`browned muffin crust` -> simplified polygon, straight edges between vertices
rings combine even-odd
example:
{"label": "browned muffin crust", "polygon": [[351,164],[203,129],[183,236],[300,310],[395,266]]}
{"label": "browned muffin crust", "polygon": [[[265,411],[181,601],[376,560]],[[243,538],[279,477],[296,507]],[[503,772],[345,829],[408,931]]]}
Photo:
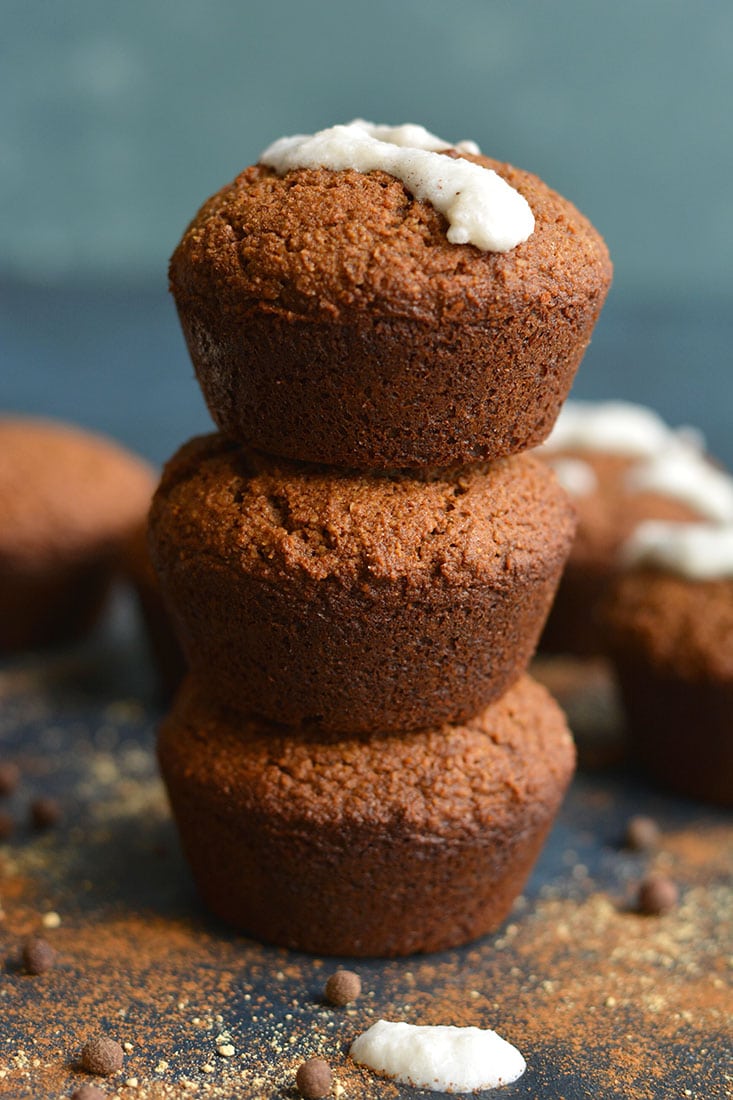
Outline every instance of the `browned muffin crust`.
{"label": "browned muffin crust", "polygon": [[251,166],[202,206],[171,259],[170,283],[193,362],[213,419],[224,432],[271,453],[298,459],[364,467],[440,465],[501,457],[535,446],[547,436],[571,384],[610,284],[612,267],[602,238],[576,208],[531,174],[480,156],[466,158],[495,170],[529,200],[537,225],[529,240],[504,254],[447,242],[445,218],[426,202],[415,201],[400,181],[384,173],[303,169],[279,177],[267,166]]}
{"label": "browned muffin crust", "polygon": [[525,677],[495,705],[461,726],[447,726],[401,736],[314,735],[313,731],[277,729],[215,708],[206,689],[189,679],[159,734],[159,758],[183,844],[200,893],[213,913],[244,932],[292,948],[326,954],[395,955],[447,948],[468,941],[498,926],[523,886],[557,810],[574,768],[574,749],[562,713],[544,689]]}
{"label": "browned muffin crust", "polygon": [[273,721],[296,725],[304,721],[343,731],[404,730],[464,719],[497,698],[526,668],[544,622],[573,532],[573,508],[549,469],[528,455],[462,469],[366,474],[272,459],[215,435],[191,441],[168,463],[150,513],[151,553],[191,668],[207,678],[213,696]]}
{"label": "browned muffin crust", "polygon": [[609,642],[622,697],[632,744],[650,775],[670,790],[733,807],[733,580],[726,579],[695,582],[660,570],[638,569],[623,577],[613,588],[604,609],[609,632]]}
{"label": "browned muffin crust", "polygon": [[608,649],[602,614],[602,602],[620,571],[619,553],[622,546],[641,522],[651,519],[686,522],[702,518],[693,508],[679,500],[649,491],[632,491],[627,486],[626,477],[640,459],[616,454],[584,451],[553,451],[544,453],[540,450],[537,454],[551,465],[554,460],[576,459],[591,468],[597,484],[591,492],[573,497],[578,519],[576,533],[552,608],[540,640],[540,650],[549,653],[565,653],[585,657],[603,655]]}
{"label": "browned muffin crust", "polygon": [[147,464],[108,439],[64,424],[38,419],[0,416],[0,647],[3,653],[70,640],[84,634],[96,619],[114,573],[119,569],[130,532],[144,520],[155,484],[154,473]]}

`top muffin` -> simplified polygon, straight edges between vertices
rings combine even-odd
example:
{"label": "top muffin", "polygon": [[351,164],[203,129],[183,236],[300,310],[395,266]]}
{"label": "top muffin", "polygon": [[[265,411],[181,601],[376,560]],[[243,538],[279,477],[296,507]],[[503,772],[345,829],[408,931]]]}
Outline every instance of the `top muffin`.
{"label": "top muffin", "polygon": [[577,209],[531,174],[475,154],[447,148],[434,158],[460,158],[496,173],[527,200],[535,221],[529,239],[502,253],[448,241],[446,218],[427,201],[417,199],[399,179],[381,170],[365,172],[314,167],[290,169],[281,175],[263,163],[249,168],[204,204],[184,235],[170,262],[171,286],[198,377],[214,420],[227,434],[275,454],[297,459],[374,468],[444,464],[502,457],[541,442],[549,432],[569,388],[610,284],[611,267],[604,241]]}

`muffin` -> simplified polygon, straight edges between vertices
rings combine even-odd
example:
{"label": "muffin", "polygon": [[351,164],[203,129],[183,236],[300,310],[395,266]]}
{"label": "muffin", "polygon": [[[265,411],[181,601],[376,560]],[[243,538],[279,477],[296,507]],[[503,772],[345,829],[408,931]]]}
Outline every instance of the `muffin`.
{"label": "muffin", "polygon": [[688,430],[674,432],[651,410],[625,402],[567,403],[547,444],[536,453],[554,469],[576,505],[578,516],[577,531],[540,644],[540,651],[588,657],[603,655],[607,649],[600,610],[604,596],[621,569],[619,551],[634,530],[645,520],[686,521],[724,517],[725,509],[733,508],[733,499],[719,483],[722,476],[708,460]]}
{"label": "muffin", "polygon": [[150,466],[107,439],[70,426],[43,420],[6,416],[0,419],[0,652],[6,653],[73,640],[91,628],[102,606],[114,574],[120,569],[125,547],[132,530],[143,522],[156,481]]}
{"label": "muffin", "polygon": [[213,913],[239,930],[281,946],[323,954],[388,956],[440,950],[466,942],[497,927],[524,886],[574,770],[574,749],[561,712],[543,688],[524,677],[498,702],[466,723],[393,737],[379,733],[363,736],[325,735],[302,729],[285,730],[220,709],[202,684],[187,680],[159,734],[158,755],[182,842],[202,898]]}
{"label": "muffin", "polygon": [[610,649],[621,691],[631,746],[652,778],[669,790],[729,807],[733,806],[733,526],[648,524],[639,531],[625,551],[632,565],[610,592],[605,609]]}
{"label": "muffin", "polygon": [[125,558],[125,573],[134,589],[158,681],[160,693],[163,698],[171,697],[180,685],[186,670],[185,660],[161,592],[157,575],[151,561],[148,547],[147,520],[137,527],[127,544]]}
{"label": "muffin", "polygon": [[526,454],[464,469],[363,473],[278,460],[244,448],[218,434],[189,441],[167,465],[150,512],[150,550],[190,668],[207,681],[212,698],[275,722],[291,725],[310,723],[341,732],[402,731],[465,719],[502,694],[526,668],[542,628],[573,533],[573,508],[548,467]]}
{"label": "muffin", "polygon": [[[474,153],[448,148],[432,153],[432,170],[445,173],[456,158],[495,173],[530,204],[535,228],[527,240],[506,251],[489,251],[469,243],[450,243],[446,216],[387,171],[330,170],[324,167],[295,168],[282,174],[262,163],[248,168],[204,204],[184,235],[170,262],[170,284],[195,370],[213,419],[224,433],[270,453],[294,459],[373,469],[455,464],[503,457],[539,444],[549,432],[587,346],[611,280],[611,265],[603,239],[575,207],[531,174]],[[381,143],[389,154],[397,137]]]}

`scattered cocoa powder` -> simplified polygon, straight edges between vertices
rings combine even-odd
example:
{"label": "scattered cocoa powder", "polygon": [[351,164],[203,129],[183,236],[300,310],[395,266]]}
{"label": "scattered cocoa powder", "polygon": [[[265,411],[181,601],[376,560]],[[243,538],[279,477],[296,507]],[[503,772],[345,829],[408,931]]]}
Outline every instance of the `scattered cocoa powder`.
{"label": "scattered cocoa powder", "polygon": [[[60,912],[64,920],[53,930],[53,944],[65,961],[44,981],[32,981],[11,967],[3,977],[3,1061],[0,1067],[0,1094],[16,1100],[67,1096],[80,1085],[74,1057],[89,1034],[100,1030],[134,1039],[134,1077],[115,1079],[114,1091],[129,1100],[257,1100],[291,1095],[299,1064],[320,1057],[333,1068],[332,1096],[376,1100],[407,1097],[406,1090],[350,1062],[349,1043],[380,1016],[425,1024],[451,1023],[494,1028],[518,1046],[529,1062],[526,1075],[510,1091],[518,1097],[660,1100],[679,1095],[690,1100],[727,1100],[724,1068],[733,1021],[730,1003],[730,944],[733,940],[733,819],[665,798],[647,803],[663,831],[664,845],[644,858],[651,872],[664,874],[680,887],[679,904],[658,921],[637,914],[630,904],[639,879],[639,856],[616,845],[639,800],[612,778],[578,776],[539,870],[499,932],[464,949],[431,957],[358,963],[366,992],[343,1012],[333,1012],[319,998],[334,963],[263,946],[220,929],[193,901],[151,752],[153,722],[133,699],[105,710],[92,741],[86,710],[66,718],[63,753],[57,751],[52,767],[65,767],[63,790],[73,794],[74,816],[66,830],[35,836],[0,853],[1,936],[13,945],[38,931],[40,914]],[[0,732],[23,739],[23,773],[43,778],[50,767],[46,738],[55,721],[47,695],[27,676],[22,705],[3,695]],[[235,1055],[217,1057],[218,1046],[234,1047]]]}

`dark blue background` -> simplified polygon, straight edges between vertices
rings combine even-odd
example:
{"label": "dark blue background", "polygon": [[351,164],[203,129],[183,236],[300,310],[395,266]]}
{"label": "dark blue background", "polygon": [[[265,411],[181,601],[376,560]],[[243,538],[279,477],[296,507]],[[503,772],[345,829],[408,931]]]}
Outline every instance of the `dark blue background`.
{"label": "dark blue background", "polygon": [[733,124],[733,6],[726,0],[620,0],[609,6],[578,0],[454,0],[373,0],[364,6],[333,0],[270,0],[266,5],[236,0],[131,0],[114,6],[93,0],[6,0],[0,42],[0,407],[64,417],[111,433],[158,461],[208,422],[165,290],[167,258],[197,206],[280,134],[311,130],[359,115],[381,122],[419,121],[446,139],[475,138],[486,152],[533,171],[574,201],[605,235],[616,267],[613,291],[578,379],[576,394],[594,397],[624,397],[654,405],[674,423],[693,422],[707,433],[712,451],[733,464],[730,434],[733,307]]}
{"label": "dark blue background", "polygon": [[[3,359],[2,404],[20,411],[53,415],[105,431],[159,463],[169,456],[184,439],[211,426],[179,329],[174,307],[165,289],[45,287],[0,283],[0,353]],[[600,321],[577,378],[574,395],[590,398],[625,396],[656,406],[672,424],[691,423],[704,427],[712,453],[733,466],[730,395],[733,310],[724,298],[690,303],[684,310],[661,304],[621,303],[612,297]]]}

